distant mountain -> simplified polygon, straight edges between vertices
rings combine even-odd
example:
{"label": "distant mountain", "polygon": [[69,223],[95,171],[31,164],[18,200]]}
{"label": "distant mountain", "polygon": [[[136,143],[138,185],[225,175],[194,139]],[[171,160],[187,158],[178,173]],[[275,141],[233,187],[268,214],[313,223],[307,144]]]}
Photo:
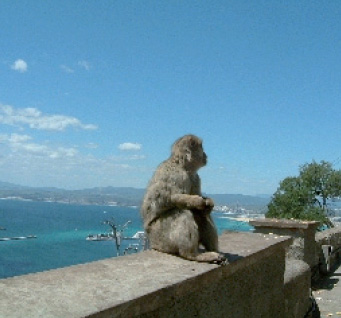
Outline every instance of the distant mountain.
{"label": "distant mountain", "polygon": [[243,206],[265,206],[269,203],[270,199],[271,198],[266,198],[248,195],[236,194],[209,194],[208,196],[212,198],[214,201],[216,205],[225,205],[234,206],[238,205]]}
{"label": "distant mountain", "polygon": [[68,190],[50,187],[27,187],[5,182],[0,182],[0,198],[22,199],[36,201],[46,201],[67,203],[74,204],[79,204],[110,205],[135,206],[140,206],[144,193],[145,189],[137,189],[129,187],[99,187],[90,189],[76,190]]}
{"label": "distant mountain", "polygon": [[[130,206],[140,206],[146,189],[141,189],[129,187],[101,187],[79,190],[68,190],[55,188],[33,187],[27,187],[4,182],[0,182],[0,198],[7,198],[26,199],[34,201],[48,201],[75,204],[113,205]],[[204,194],[207,196],[212,198],[216,205],[222,205],[246,207],[263,207],[267,205],[270,199],[261,197],[238,194]]]}
{"label": "distant mountain", "polygon": [[19,189],[25,188],[25,187],[18,185],[6,182],[1,182],[0,180],[0,190],[3,189],[17,189],[21,188]]}
{"label": "distant mountain", "polygon": [[258,194],[254,196],[267,199],[270,201],[270,200],[272,196],[271,194]]}

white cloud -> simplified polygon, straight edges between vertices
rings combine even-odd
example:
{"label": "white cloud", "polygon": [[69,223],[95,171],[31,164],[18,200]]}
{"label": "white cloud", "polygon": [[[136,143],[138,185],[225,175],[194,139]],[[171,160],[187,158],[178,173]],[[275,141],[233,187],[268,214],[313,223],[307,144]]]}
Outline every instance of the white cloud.
{"label": "white cloud", "polygon": [[49,157],[53,159],[57,158],[61,158],[70,157],[70,158],[74,157],[78,154],[78,150],[77,150],[74,148],[68,148],[60,147],[56,149],[56,150],[49,153]]}
{"label": "white cloud", "polygon": [[67,116],[61,115],[43,115],[42,112],[35,108],[14,109],[14,107],[7,105],[0,105],[0,124],[5,124],[15,126],[19,126],[28,125],[30,128],[40,130],[59,131],[63,131],[70,127],[74,128],[78,128],[86,130],[93,130],[97,129],[97,126],[90,124],[84,124],[78,119],[74,117]]}
{"label": "white cloud", "polygon": [[130,165],[126,164],[121,164],[117,165],[119,168],[125,169],[129,169],[132,167]]}
{"label": "white cloud", "polygon": [[[64,188],[80,188],[97,186],[112,185],[131,186],[137,181],[139,186],[144,186],[144,182],[141,181],[139,175],[141,168],[137,159],[142,159],[142,156],[134,155],[134,153],[129,153],[124,156],[96,157],[96,155],[82,152],[83,147],[71,146],[64,145],[57,141],[57,145],[51,140],[38,141],[38,137],[42,138],[42,134],[35,132],[37,135],[37,140],[28,134],[22,133],[16,133],[0,134],[0,174],[2,179],[21,184],[24,181],[31,185],[48,186],[58,186]],[[41,112],[30,110],[20,112],[25,114],[30,113],[42,116]],[[11,114],[16,114],[16,110],[12,108],[7,108],[7,112]],[[96,144],[88,143],[89,148],[98,146]]]}
{"label": "white cloud", "polygon": [[54,149],[45,145],[34,143],[26,143],[33,138],[27,135],[13,134],[10,135],[2,134],[0,136],[0,142],[8,145],[13,152],[18,153],[18,152],[24,155],[31,155],[43,157],[48,157],[54,159],[64,157],[62,158],[69,157],[73,157],[77,155],[78,151],[74,148],[69,148],[59,147]]}
{"label": "white cloud", "polygon": [[87,71],[89,71],[91,67],[90,63],[84,60],[78,62],[78,66],[85,69]]}
{"label": "white cloud", "polygon": [[133,155],[128,159],[133,160],[144,160],[146,158],[145,155]]}
{"label": "white cloud", "polygon": [[24,60],[20,59],[16,60],[12,65],[11,68],[16,71],[21,72],[21,73],[26,72],[28,67],[26,62]]}
{"label": "white cloud", "polygon": [[142,146],[141,144],[135,143],[125,142],[127,143],[123,143],[119,145],[119,149],[125,151],[136,151],[141,150]]}
{"label": "white cloud", "polygon": [[30,136],[26,135],[22,135],[16,134],[15,133],[10,135],[6,134],[0,134],[0,142],[4,143],[13,144],[25,142],[32,139]]}
{"label": "white cloud", "polygon": [[61,65],[60,68],[66,73],[74,73],[74,70],[71,68],[65,65]]}
{"label": "white cloud", "polygon": [[26,143],[28,144],[22,143],[15,143],[11,144],[11,145],[14,151],[23,151],[29,153],[44,156],[42,155],[47,155],[51,152],[47,146],[33,143]]}
{"label": "white cloud", "polygon": [[[21,184],[23,179],[31,185],[42,186],[57,186],[63,188],[80,188],[109,185],[113,185],[113,182],[121,186],[131,186],[131,174],[136,175],[140,168],[136,166],[126,163],[124,159],[108,157],[104,158],[99,158],[93,155],[87,155],[74,148],[62,147],[55,147],[50,144],[41,144],[33,142],[23,135],[12,136],[12,135],[0,135],[0,144],[1,148],[0,163],[0,174],[2,179]],[[23,140],[23,142],[13,143],[16,141]],[[135,178],[140,182],[140,178]]]}
{"label": "white cloud", "polygon": [[12,133],[8,140],[11,143],[20,143],[25,142],[32,139],[33,138],[27,135],[21,135],[13,133],[13,135]]}
{"label": "white cloud", "polygon": [[90,142],[84,146],[87,148],[90,149],[96,149],[100,146],[98,144],[91,142]]}

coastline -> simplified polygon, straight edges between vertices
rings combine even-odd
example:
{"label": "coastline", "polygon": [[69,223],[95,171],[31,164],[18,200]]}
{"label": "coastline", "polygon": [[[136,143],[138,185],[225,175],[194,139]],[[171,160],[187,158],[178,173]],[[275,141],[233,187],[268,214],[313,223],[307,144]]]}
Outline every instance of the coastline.
{"label": "coastline", "polygon": [[28,199],[21,197],[12,196],[10,197],[0,197],[0,200],[7,201],[29,202],[53,203],[54,203],[66,205],[87,206],[92,206],[113,207],[117,207],[130,208],[137,209],[140,207],[136,205],[128,205],[115,202],[101,203],[92,202],[76,201],[55,200],[43,199],[40,200]]}

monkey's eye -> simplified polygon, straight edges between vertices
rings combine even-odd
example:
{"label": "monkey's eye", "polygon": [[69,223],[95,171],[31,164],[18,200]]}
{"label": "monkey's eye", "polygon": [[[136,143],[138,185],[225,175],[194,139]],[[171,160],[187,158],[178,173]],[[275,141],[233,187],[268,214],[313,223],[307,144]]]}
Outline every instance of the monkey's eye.
{"label": "monkey's eye", "polygon": [[193,139],[190,143],[190,147],[193,148],[194,148],[196,144],[194,140]]}

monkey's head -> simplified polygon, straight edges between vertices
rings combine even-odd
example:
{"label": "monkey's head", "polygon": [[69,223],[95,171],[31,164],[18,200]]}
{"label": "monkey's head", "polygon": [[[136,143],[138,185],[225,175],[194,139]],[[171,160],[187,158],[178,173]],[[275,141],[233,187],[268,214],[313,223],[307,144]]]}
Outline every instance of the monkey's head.
{"label": "monkey's head", "polygon": [[187,170],[196,171],[207,164],[207,156],[203,149],[202,140],[196,136],[192,135],[185,135],[177,140],[172,147],[172,153],[171,157],[176,163],[181,165]]}

